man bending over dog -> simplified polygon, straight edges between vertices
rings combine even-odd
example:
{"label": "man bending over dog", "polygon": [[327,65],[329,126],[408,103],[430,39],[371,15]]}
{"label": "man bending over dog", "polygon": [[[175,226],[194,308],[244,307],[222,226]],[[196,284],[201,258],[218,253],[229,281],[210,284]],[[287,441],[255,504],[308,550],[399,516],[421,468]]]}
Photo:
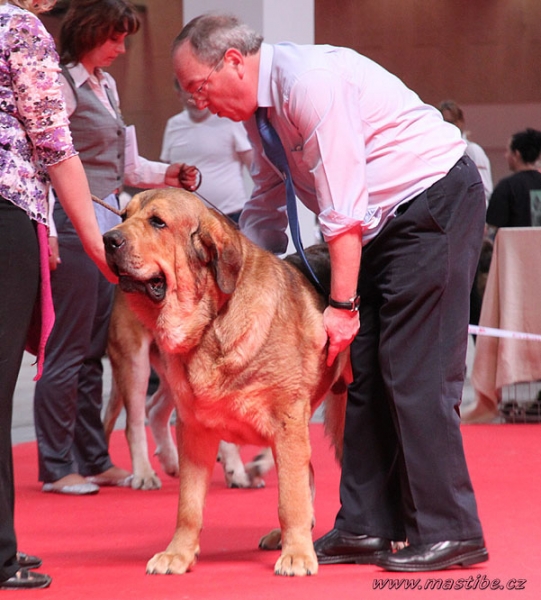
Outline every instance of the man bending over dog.
{"label": "man bending over dog", "polygon": [[[485,207],[483,185],[474,163],[464,154],[466,147],[457,128],[443,121],[439,111],[423,102],[397,78],[367,58],[345,48],[284,43],[271,45],[232,16],[202,15],[189,23],[175,41],[173,55],[176,76],[196,107],[245,123],[255,153],[253,194],[240,219],[241,230],[260,245],[276,253],[285,252],[287,223],[283,178],[264,154],[255,116],[258,108],[276,129],[286,153],[297,196],[316,216],[330,251],[332,270],[330,304],[323,316],[328,338],[328,364],[351,343],[354,382],[349,388],[340,494],[341,505],[333,530],[314,543],[319,563],[373,563],[392,571],[427,571],[487,561],[488,557],[463,450],[459,414],[468,332],[469,296],[482,242]],[[391,540],[408,540],[409,546],[391,554]]]}

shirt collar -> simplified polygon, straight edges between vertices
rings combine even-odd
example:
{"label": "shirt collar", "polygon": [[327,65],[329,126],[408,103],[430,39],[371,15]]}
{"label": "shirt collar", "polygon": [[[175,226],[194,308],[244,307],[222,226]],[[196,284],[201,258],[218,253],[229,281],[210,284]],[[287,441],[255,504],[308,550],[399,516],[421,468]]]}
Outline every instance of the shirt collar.
{"label": "shirt collar", "polygon": [[258,91],[257,96],[258,102],[258,106],[263,107],[272,107],[273,105],[271,90],[271,77],[274,52],[274,48],[271,44],[262,43],[260,51],[259,76],[258,83]]}
{"label": "shirt collar", "polygon": [[77,88],[81,87],[87,80],[92,79],[97,79],[99,84],[105,84],[107,83],[102,70],[98,68],[96,71],[95,77],[91,76],[81,62],[76,64],[70,63],[67,68]]}

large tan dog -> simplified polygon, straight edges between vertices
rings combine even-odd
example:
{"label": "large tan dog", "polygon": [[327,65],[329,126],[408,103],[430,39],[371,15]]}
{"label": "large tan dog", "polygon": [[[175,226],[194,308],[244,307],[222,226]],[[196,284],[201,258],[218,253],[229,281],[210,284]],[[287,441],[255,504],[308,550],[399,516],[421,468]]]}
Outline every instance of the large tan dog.
{"label": "large tan dog", "polygon": [[[309,421],[314,410],[327,395],[326,407],[336,432],[343,421],[345,398],[343,379],[348,358],[340,356],[331,368],[326,366],[326,335],[321,318],[325,303],[298,269],[253,245],[224,218],[188,192],[170,189],[138,193],[128,205],[126,221],[104,235],[109,266],[119,275],[120,287],[127,293],[130,307],[152,333],[160,352],[165,376],[178,410],[177,434],[180,462],[180,492],[176,532],[166,550],[155,555],[146,566],[149,573],[184,573],[192,568],[198,556],[203,507],[220,440],[271,447],[277,466],[282,553],[275,566],[276,575],[315,575],[318,567],[311,536],[313,510],[311,493]],[[327,396],[333,385],[337,394]],[[269,546],[265,538],[260,545]]]}

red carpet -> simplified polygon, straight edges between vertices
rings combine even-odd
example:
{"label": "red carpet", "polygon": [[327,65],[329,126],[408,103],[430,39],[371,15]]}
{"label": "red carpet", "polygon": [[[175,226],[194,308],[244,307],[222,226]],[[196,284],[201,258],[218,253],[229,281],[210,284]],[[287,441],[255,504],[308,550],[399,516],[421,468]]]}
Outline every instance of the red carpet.
{"label": "red carpet", "polygon": [[[129,489],[102,489],[97,496],[69,497],[41,493],[37,480],[37,459],[35,443],[20,444],[14,448],[17,491],[16,520],[20,550],[41,555],[44,561],[42,570],[54,577],[50,589],[21,592],[1,592],[2,600],[11,598],[133,600],[199,599],[204,600],[265,599],[356,600],[415,598],[443,599],[514,598],[533,600],[541,597],[541,484],[540,425],[470,425],[463,428],[466,450],[490,553],[490,561],[469,569],[420,574],[388,574],[376,567],[348,565],[320,567],[318,576],[306,578],[282,578],[272,575],[277,553],[259,551],[256,546],[260,536],[277,525],[277,484],[274,472],[267,477],[267,487],[262,490],[229,490],[225,488],[221,467],[217,465],[206,507],[201,556],[193,572],[183,576],[150,576],[145,574],[146,561],[156,552],[164,549],[170,540],[175,522],[178,482],[163,475],[163,490],[152,492],[133,491]],[[312,425],[313,455],[317,485],[315,538],[332,527],[338,504],[338,473],[320,425]],[[114,432],[111,454],[116,464],[129,469],[129,456],[122,432]],[[432,584],[444,589],[426,589],[430,579],[440,579]],[[245,448],[249,458],[255,451]]]}

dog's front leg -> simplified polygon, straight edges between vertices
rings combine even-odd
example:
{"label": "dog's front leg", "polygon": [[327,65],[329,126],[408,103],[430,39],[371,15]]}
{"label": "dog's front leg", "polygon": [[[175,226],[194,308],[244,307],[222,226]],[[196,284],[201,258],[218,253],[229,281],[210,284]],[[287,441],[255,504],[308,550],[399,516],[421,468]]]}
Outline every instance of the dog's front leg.
{"label": "dog's front leg", "polygon": [[147,573],[154,574],[182,574],[188,571],[195,565],[199,552],[199,539],[202,526],[204,503],[217,455],[219,439],[207,430],[195,429],[185,425],[178,418],[177,423],[177,435],[179,451],[179,498],[177,522],[176,529],[172,539],[166,550],[155,555],[147,564]]}
{"label": "dog's front leg", "polygon": [[309,437],[308,424],[287,416],[284,420],[284,426],[275,441],[274,452],[278,476],[279,492],[279,505],[278,509],[282,540],[282,553],[275,566],[275,574],[291,576],[314,575],[318,572],[318,564],[313,545],[311,533],[313,522],[313,506],[310,479],[310,461],[311,451]]}

